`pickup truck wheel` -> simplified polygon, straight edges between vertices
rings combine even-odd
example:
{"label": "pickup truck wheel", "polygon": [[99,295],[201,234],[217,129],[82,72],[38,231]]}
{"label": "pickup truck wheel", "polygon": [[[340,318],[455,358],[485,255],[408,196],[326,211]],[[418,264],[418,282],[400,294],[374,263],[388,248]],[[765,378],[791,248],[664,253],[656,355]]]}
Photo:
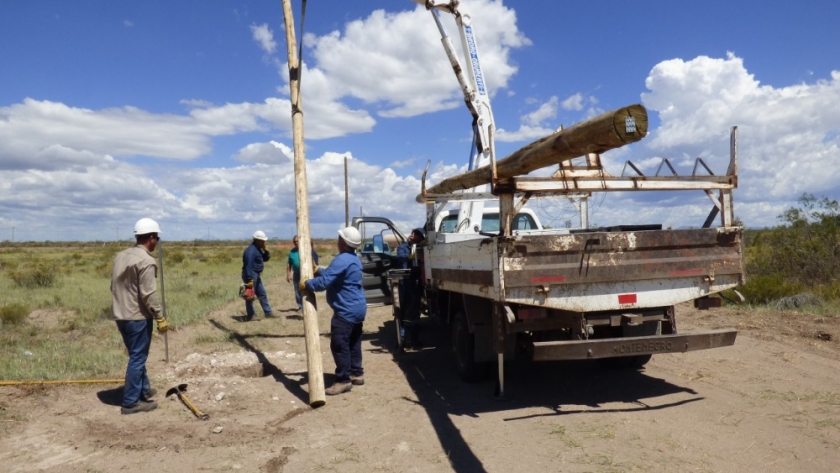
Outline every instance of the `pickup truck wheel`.
{"label": "pickup truck wheel", "polygon": [[452,329],[452,344],[455,357],[456,367],[459,375],[465,382],[475,382],[485,377],[487,372],[488,364],[475,361],[474,349],[475,345],[474,340],[474,335],[470,333],[468,323],[465,315],[462,310],[455,314]]}
{"label": "pickup truck wheel", "polygon": [[649,362],[652,356],[653,355],[648,354],[646,355],[642,355],[622,357],[604,358],[597,360],[602,367],[609,369],[637,369],[641,368]]}
{"label": "pickup truck wheel", "polygon": [[399,315],[394,316],[395,326],[395,332],[397,345],[396,347],[398,352],[403,350],[404,346],[404,339],[401,332],[403,328]]}

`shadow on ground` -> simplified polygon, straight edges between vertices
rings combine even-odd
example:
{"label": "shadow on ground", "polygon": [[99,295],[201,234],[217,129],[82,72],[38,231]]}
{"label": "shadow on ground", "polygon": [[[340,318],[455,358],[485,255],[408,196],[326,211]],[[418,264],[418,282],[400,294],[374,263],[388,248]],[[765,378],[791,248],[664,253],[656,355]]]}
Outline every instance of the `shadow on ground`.
{"label": "shadow on ground", "polygon": [[97,398],[104,404],[114,406],[120,406],[122,405],[124,386],[119,386],[121,387],[101,391],[97,392]]}
{"label": "shadow on ground", "polygon": [[[482,472],[486,470],[460,431],[452,422],[451,416],[477,416],[481,413],[509,411],[504,421],[511,422],[541,416],[556,416],[572,414],[596,415],[600,413],[667,409],[680,405],[703,400],[695,391],[646,375],[643,370],[605,370],[595,360],[533,363],[525,361],[516,361],[505,364],[505,388],[507,400],[502,402],[494,398],[497,368],[493,366],[487,379],[476,383],[464,383],[457,374],[446,328],[434,320],[423,318],[421,322],[421,340],[426,348],[413,352],[397,351],[394,321],[385,322],[379,332],[366,337],[374,347],[375,352],[390,352],[405,375],[419,402],[426,410],[441,444],[448,453],[453,469],[458,472]],[[676,402],[658,403],[654,399],[676,393],[686,393],[693,396]],[[533,407],[544,407],[543,413],[533,414]],[[623,404],[619,407],[600,408],[606,404]]]}
{"label": "shadow on ground", "polygon": [[[210,319],[209,323],[228,336],[243,348],[255,354],[262,367],[264,376],[272,376],[276,381],[280,383],[292,394],[305,404],[309,405],[309,394],[304,390],[302,386],[308,384],[308,374],[306,371],[298,373],[285,373],[278,367],[269,361],[265,354],[248,341],[253,335],[243,334],[227,327],[215,320]],[[296,377],[300,376],[300,380],[296,380],[289,377],[291,375]],[[263,337],[266,335],[254,335],[257,337]]]}

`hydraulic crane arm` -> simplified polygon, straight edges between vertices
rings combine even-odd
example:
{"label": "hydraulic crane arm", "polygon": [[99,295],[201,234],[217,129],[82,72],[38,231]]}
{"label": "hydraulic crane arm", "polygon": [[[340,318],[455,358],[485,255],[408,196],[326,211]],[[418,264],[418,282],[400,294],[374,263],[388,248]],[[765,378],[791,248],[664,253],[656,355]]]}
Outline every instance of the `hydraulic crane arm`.
{"label": "hydraulic crane arm", "polygon": [[[469,169],[476,169],[490,164],[495,159],[495,149],[493,135],[495,125],[490,100],[480,62],[470,15],[459,11],[459,0],[412,0],[427,8],[432,14],[441,35],[441,41],[463,93],[465,102],[473,118],[475,137],[475,153],[471,156]],[[462,204],[459,217],[458,232],[476,233],[480,230],[483,202],[470,202]],[[459,30],[464,61],[470,66],[466,70],[462,67],[451,38],[447,35],[439,16],[440,11],[453,15]],[[478,192],[486,191],[486,185],[474,190]]]}

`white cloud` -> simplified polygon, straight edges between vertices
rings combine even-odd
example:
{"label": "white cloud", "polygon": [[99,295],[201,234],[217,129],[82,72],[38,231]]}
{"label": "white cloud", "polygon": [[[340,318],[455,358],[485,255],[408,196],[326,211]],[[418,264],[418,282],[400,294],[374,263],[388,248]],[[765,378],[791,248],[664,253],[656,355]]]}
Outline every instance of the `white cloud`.
{"label": "white cloud", "polygon": [[565,110],[579,111],[583,109],[583,95],[580,93],[576,93],[565,100],[561,103],[561,107]]}
{"label": "white cloud", "polygon": [[[701,157],[717,175],[725,173],[729,162],[730,126],[738,126],[739,187],[735,191],[735,215],[752,227],[776,226],[780,212],[796,204],[797,198],[805,192],[837,198],[840,194],[837,182],[840,175],[836,164],[840,156],[840,72],[832,72],[831,79],[776,88],[762,85],[744,66],[742,59],[729,52],[726,58],[699,57],[689,60],[675,59],[661,62],[652,69],[646,81],[648,92],[642,94],[642,100],[652,118],[658,113],[661,125],[639,144],[606,153],[602,158],[609,169],[619,172],[625,159],[629,159],[651,176],[666,157],[682,176],[691,174],[696,158]],[[642,208],[658,221],[675,227],[700,226],[711,208],[711,202],[700,193],[683,192],[677,193],[616,193],[617,203],[601,213],[615,219],[608,223],[627,223],[620,211],[637,215]]]}
{"label": "white cloud", "polygon": [[250,28],[252,33],[252,37],[260,46],[263,51],[267,54],[273,54],[276,52],[277,46],[273,36],[273,31],[269,28],[267,24],[262,24],[260,25],[251,25]]}
{"label": "white cloud", "polygon": [[238,154],[234,156],[235,160],[248,163],[271,164],[282,164],[294,160],[294,154],[293,149],[286,145],[275,141],[271,141],[268,143],[252,143],[241,149]]}
{"label": "white cloud", "polygon": [[552,134],[556,131],[554,128],[548,127],[546,123],[556,118],[558,107],[558,97],[552,96],[548,101],[539,105],[535,111],[526,114],[520,117],[520,128],[515,131],[508,131],[502,128],[497,129],[496,141],[501,142],[509,142],[530,141],[537,140]]}
{"label": "white cloud", "polygon": [[[307,34],[303,43],[312,50],[308,57],[316,64],[308,74],[319,71],[332,91],[327,96],[335,101],[349,96],[379,108],[378,114],[383,117],[407,117],[462,106],[463,96],[441,46],[438,31],[425,8],[418,6],[413,10],[394,13],[377,10],[365,18],[349,22],[342,31],[335,31],[322,36]],[[515,12],[496,0],[471,0],[462,2],[462,8],[473,16],[483,71],[491,93],[506,87],[517,68],[511,64],[509,56],[511,49],[527,46],[531,42],[517,29]],[[461,48],[456,27],[448,15],[441,15],[459,53]]]}

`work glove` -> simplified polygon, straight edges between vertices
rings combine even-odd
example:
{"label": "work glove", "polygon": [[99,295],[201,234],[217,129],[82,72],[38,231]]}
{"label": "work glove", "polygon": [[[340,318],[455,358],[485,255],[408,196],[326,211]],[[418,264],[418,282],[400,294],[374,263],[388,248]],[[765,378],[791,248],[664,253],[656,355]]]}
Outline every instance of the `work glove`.
{"label": "work glove", "polygon": [[168,330],[168,326],[167,322],[165,318],[161,317],[156,319],[157,325],[157,330],[159,334],[163,334],[167,332]]}
{"label": "work glove", "polygon": [[246,287],[250,289],[253,288],[254,284],[253,280],[249,280],[246,284]]}
{"label": "work glove", "polygon": [[317,264],[313,263],[313,275],[317,275],[318,273],[321,269]]}
{"label": "work glove", "polygon": [[308,280],[301,280],[299,283],[298,287],[300,292],[302,293],[307,291],[306,285],[306,281]]}

